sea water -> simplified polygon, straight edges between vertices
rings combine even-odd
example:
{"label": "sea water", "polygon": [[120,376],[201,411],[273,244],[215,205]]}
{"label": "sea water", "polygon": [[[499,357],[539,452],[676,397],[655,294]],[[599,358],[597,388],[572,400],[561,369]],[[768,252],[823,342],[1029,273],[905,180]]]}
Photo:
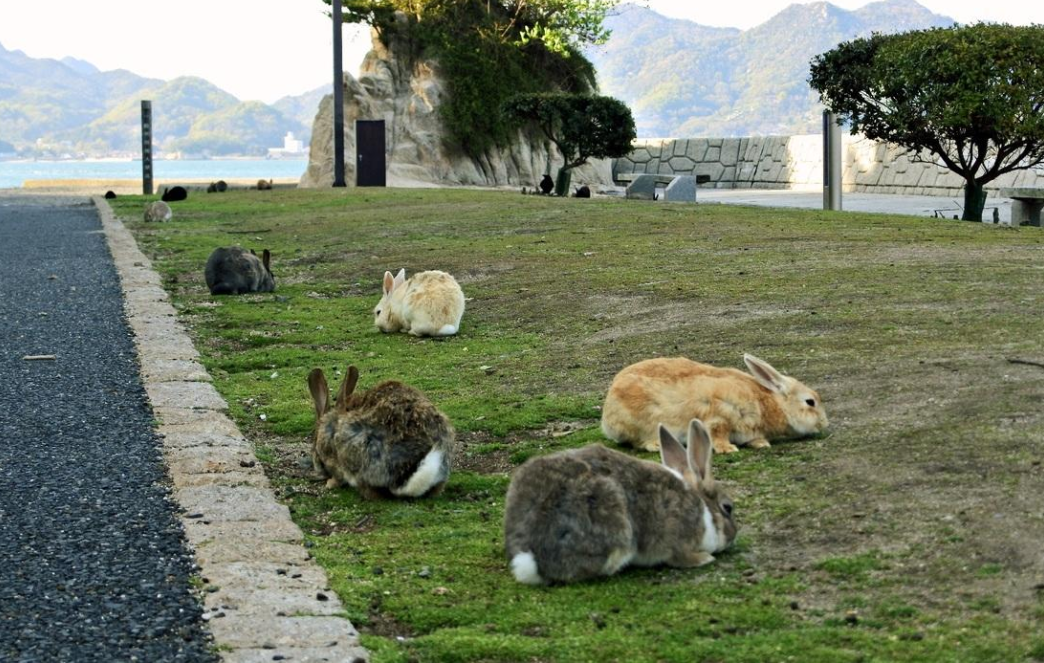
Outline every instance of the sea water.
{"label": "sea water", "polygon": [[[209,160],[154,160],[153,165],[154,181],[172,182],[194,180],[245,180],[300,178],[307,168],[307,159],[213,159]],[[0,188],[19,188],[28,180],[142,180],[142,161],[0,161]]]}

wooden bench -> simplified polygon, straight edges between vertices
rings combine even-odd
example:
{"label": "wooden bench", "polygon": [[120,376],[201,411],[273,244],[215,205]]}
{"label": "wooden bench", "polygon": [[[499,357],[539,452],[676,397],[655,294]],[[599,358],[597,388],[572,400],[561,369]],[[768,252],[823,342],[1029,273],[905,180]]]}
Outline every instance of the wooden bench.
{"label": "wooden bench", "polygon": [[1000,196],[1012,198],[1011,219],[1011,226],[1027,225],[1041,227],[1041,212],[1044,207],[1044,188],[1001,188],[998,192]]}

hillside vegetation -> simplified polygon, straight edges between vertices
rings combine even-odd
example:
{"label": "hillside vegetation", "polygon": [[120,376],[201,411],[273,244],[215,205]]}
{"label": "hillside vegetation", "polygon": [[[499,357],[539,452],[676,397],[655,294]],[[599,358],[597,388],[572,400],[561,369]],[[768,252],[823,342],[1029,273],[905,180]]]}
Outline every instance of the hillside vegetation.
{"label": "hillside vegetation", "polygon": [[[288,131],[307,141],[318,100],[308,116],[293,96],[280,100],[283,110],[257,102],[243,102],[205,80],[194,77],[181,77],[168,81],[144,78],[123,70],[102,72],[85,61],[68,58],[61,60],[31,58],[18,51],[8,51],[0,45],[0,139],[14,145],[24,156],[104,156],[114,154],[140,154],[140,101],[147,98],[153,102],[154,147],[163,152],[177,151],[192,155],[241,155],[264,156],[268,147],[279,147]],[[301,95],[310,101],[315,97],[314,92]]]}
{"label": "hillside vegetation", "polygon": [[614,33],[605,47],[591,50],[588,55],[596,67],[602,92],[628,102],[634,113],[640,137],[712,137],[814,133],[821,131],[821,107],[807,82],[811,57],[855,37],[953,24],[952,19],[934,14],[913,0],[883,0],[851,12],[826,2],[791,5],[765,23],[745,31],[705,27],[688,20],[667,18],[640,6],[624,5],[606,23]]}

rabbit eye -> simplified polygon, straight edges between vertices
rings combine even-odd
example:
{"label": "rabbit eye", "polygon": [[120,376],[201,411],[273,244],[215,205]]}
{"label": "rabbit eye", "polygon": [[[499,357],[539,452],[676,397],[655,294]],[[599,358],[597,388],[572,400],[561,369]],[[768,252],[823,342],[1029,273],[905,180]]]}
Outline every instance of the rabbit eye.
{"label": "rabbit eye", "polygon": [[730,503],[724,503],[720,505],[722,511],[726,517],[731,517],[733,509],[733,505]]}
{"label": "rabbit eye", "polygon": [[810,398],[805,400],[806,404],[811,407],[815,407],[816,403],[814,399]]}
{"label": "rabbit eye", "polygon": [[380,309],[376,309],[374,313],[376,314],[374,315],[380,315],[381,311]]}

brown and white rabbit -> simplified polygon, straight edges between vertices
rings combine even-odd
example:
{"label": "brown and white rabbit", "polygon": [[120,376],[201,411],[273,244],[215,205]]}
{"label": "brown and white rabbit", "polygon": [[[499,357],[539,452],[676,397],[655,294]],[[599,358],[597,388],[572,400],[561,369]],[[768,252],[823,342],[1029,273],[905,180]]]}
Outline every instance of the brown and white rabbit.
{"label": "brown and white rabbit", "polygon": [[602,411],[602,431],[610,439],[651,451],[658,447],[657,426],[661,423],[676,435],[681,434],[690,418],[700,418],[709,427],[716,453],[737,452],[737,444],[763,448],[770,446],[769,440],[803,437],[821,432],[829,424],[819,394],[794,378],[781,374],[766,362],[746,353],[743,358],[751,374],[730,368],[719,368],[683,358],[659,358],[642,361],[625,368],[616,375],[609,389]]}
{"label": "brown and white rabbit", "polygon": [[505,543],[507,556],[515,579],[525,584],[564,583],[611,575],[629,565],[652,566],[663,564],[684,569],[713,562],[713,554],[728,548],[737,534],[731,501],[711,474],[712,448],[708,430],[696,419],[690,421],[688,451],[663,426],[659,429],[662,464],[641,460],[597,444],[531,459],[515,471],[507,493],[505,509]]}
{"label": "brown and white rabbit", "polygon": [[149,222],[163,222],[170,221],[172,217],[172,210],[168,203],[161,201],[153,201],[146,206],[144,213],[144,221]]}
{"label": "brown and white rabbit", "polygon": [[353,394],[359,374],[356,366],[350,366],[334,402],[330,402],[326,379],[321,369],[311,371],[308,381],[317,416],[312,453],[314,467],[328,478],[327,486],[332,488],[348,484],[368,498],[387,496],[419,497],[440,492],[448,478],[453,457],[455,433],[448,419],[417,389],[395,381],[385,381],[362,393]]}
{"label": "brown and white rabbit", "polygon": [[394,276],[386,270],[383,280],[383,296],[374,309],[375,325],[383,332],[407,332],[416,336],[449,336],[457,333],[465,307],[465,297],[457,281],[448,273],[435,270],[420,272],[407,279],[404,268]]}

